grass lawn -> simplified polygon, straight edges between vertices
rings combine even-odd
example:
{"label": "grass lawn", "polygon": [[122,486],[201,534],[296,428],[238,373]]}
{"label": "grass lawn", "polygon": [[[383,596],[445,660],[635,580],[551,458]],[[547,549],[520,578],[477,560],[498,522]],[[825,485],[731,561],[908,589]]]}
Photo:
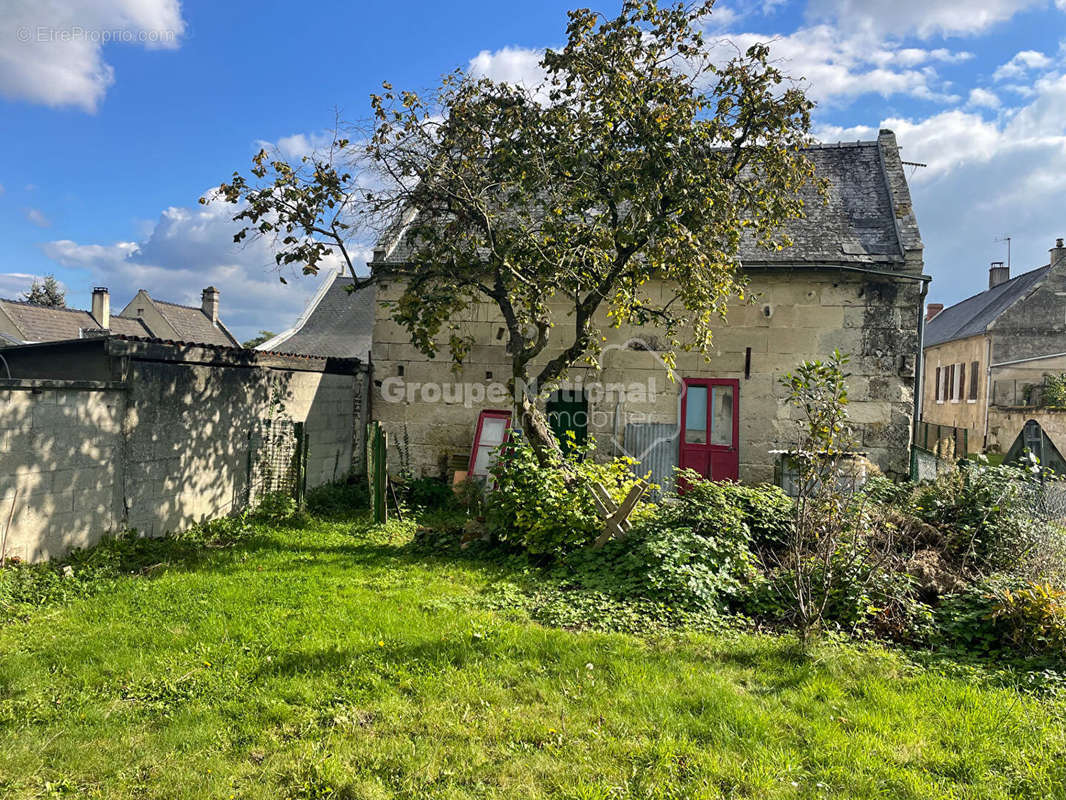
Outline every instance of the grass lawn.
{"label": "grass lawn", "polygon": [[887,649],[826,645],[811,657],[798,657],[787,638],[730,634],[673,634],[655,639],[539,627],[519,611],[492,611],[492,585],[523,578],[474,561],[420,555],[359,519],[272,530],[248,544],[118,580],[93,596],[39,609],[0,627],[0,796],[136,798],[732,798],[1066,798],[1066,710],[1062,701],[1041,700],[952,669],[920,667]]}

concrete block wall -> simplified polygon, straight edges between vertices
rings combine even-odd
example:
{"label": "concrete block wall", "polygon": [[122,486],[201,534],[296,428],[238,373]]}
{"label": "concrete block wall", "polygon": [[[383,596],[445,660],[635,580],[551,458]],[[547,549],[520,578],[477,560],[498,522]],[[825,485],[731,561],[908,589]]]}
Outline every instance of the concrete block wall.
{"label": "concrete block wall", "polygon": [[352,408],[353,376],[305,372],[136,361],[131,366],[129,412],[123,426],[128,465],[125,475],[125,493],[129,501],[128,526],[148,535],[160,535],[242,509],[248,497],[248,463],[254,425],[260,420],[276,416],[304,423],[308,440],[307,483],[309,488],[343,477],[350,468],[352,448]]}
{"label": "concrete block wall", "polygon": [[118,526],[122,512],[121,497],[114,491],[121,478],[122,421],[126,402],[125,391],[102,384],[80,383],[66,386],[37,381],[5,381],[5,387],[0,389],[0,536],[13,509],[6,545],[6,556],[29,560],[42,560],[60,555],[74,547],[87,546]]}
{"label": "concrete block wall", "polygon": [[6,552],[29,562],[54,558],[73,548],[91,545],[107,532],[132,529],[154,537],[244,508],[248,499],[248,467],[253,428],[262,420],[281,418],[303,423],[307,438],[306,477],[308,489],[342,477],[352,468],[355,374],[145,360],[131,362],[125,382],[112,384],[83,381],[3,381],[0,390],[0,534],[17,488],[18,494]]}
{"label": "concrete block wall", "polygon": [[[806,270],[751,273],[750,289],[758,299],[754,304],[734,304],[716,332],[711,356],[678,352],[675,378],[732,378],[740,381],[740,479],[754,483],[773,479],[774,458],[768,451],[795,445],[799,436],[798,420],[784,403],[779,379],[805,359],[827,357],[835,348],[851,355],[850,413],[859,430],[860,445],[883,471],[903,475],[909,473],[909,445],[912,420],[919,289],[916,283],[846,273]],[[373,347],[374,377],[372,412],[394,439],[408,433],[413,468],[424,474],[440,474],[469,453],[479,411],[487,408],[508,409],[512,405],[504,387],[510,375],[510,361],[499,333],[503,324],[494,306],[483,304],[468,309],[456,322],[477,341],[461,368],[455,368],[444,347],[435,359],[428,359],[412,347],[407,332],[391,320],[389,307],[380,304],[398,296],[398,286],[380,288]],[[680,383],[671,383],[669,371],[655,352],[631,349],[630,340],[654,341],[662,333],[654,327],[612,327],[600,319],[601,332],[608,339],[599,370],[584,366],[572,369],[566,387],[636,383],[657,390],[643,399],[628,392],[622,405],[608,396],[590,403],[590,430],[604,455],[610,455],[629,421],[678,423]],[[553,344],[536,362],[543,363],[564,345],[565,322],[553,332]],[[667,286],[649,286],[648,295],[669,293]],[[750,347],[750,374],[744,373]]]}

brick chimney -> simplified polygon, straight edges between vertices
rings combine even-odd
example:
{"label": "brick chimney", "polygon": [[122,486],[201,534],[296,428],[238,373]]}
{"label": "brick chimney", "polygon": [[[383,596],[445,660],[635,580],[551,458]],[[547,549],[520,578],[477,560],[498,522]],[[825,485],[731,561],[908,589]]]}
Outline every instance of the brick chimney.
{"label": "brick chimney", "polygon": [[1003,262],[992,262],[989,271],[989,290],[1010,280],[1010,271],[1009,267],[1005,266]]}
{"label": "brick chimney", "polygon": [[944,309],[944,304],[940,303],[928,303],[926,309],[926,322],[932,319]]}
{"label": "brick chimney", "polygon": [[203,313],[209,317],[213,324],[217,324],[219,320],[219,290],[213,286],[209,286],[202,291],[202,307]]}
{"label": "brick chimney", "polygon": [[1059,265],[1066,266],[1066,249],[1063,238],[1057,238],[1056,240],[1055,247],[1050,249],[1050,260],[1049,262],[1052,267]]}
{"label": "brick chimney", "polygon": [[108,287],[94,287],[92,292],[91,313],[96,322],[104,329],[109,329],[110,325],[110,299]]}

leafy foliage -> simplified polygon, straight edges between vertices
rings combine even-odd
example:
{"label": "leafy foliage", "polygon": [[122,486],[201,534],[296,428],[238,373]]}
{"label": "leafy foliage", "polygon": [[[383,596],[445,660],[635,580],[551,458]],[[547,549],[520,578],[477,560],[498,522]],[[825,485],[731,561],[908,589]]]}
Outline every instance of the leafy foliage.
{"label": "leafy foliage", "polygon": [[297,514],[298,506],[295,498],[285,492],[271,492],[263,496],[259,501],[253,513],[256,519],[273,524],[279,524],[291,519]]}
{"label": "leafy foliage", "polygon": [[[461,362],[472,344],[454,320],[476,303],[494,304],[506,324],[512,367],[510,386],[525,430],[539,456],[559,449],[538,403],[576,363],[598,359],[602,342],[594,321],[605,314],[612,324],[653,324],[662,328],[672,349],[708,350],[714,321],[724,315],[729,299],[746,297],[738,257],[741,242],[749,238],[772,250],[789,244],[780,223],[803,214],[802,187],[814,181],[812,165],[800,150],[809,140],[811,102],[774,65],[763,43],[724,59],[703,36],[712,1],[662,7],[654,0],[626,0],[614,19],[586,9],[570,11],[566,45],[542,56],[543,84],[529,87],[456,72],[446,77],[435,96],[427,98],[386,85],[371,100],[374,120],[357,136],[337,137],[328,153],[308,157],[295,166],[261,152],[254,158],[251,181],[238,174],[218,191],[226,201],[245,204],[235,218],[247,225],[240,231],[274,238],[277,261],[313,272],[335,251],[352,267],[347,242],[360,219],[375,219],[392,233],[402,224],[412,251],[402,264],[381,265],[375,274],[403,284],[392,313],[420,350],[430,356],[445,348]],[[339,162],[362,164],[377,177],[378,189],[348,172]],[[658,281],[674,286],[676,301],[663,301]],[[533,366],[549,350],[557,354]]]}
{"label": "leafy foliage", "polygon": [[56,308],[66,308],[65,291],[54,275],[48,274],[41,280],[34,278],[30,288],[21,296],[24,301],[35,305]]}
{"label": "leafy foliage", "polygon": [[369,489],[365,479],[352,475],[345,480],[321,485],[308,491],[305,500],[307,512],[312,515],[329,518],[344,516],[369,507]]}
{"label": "leafy foliage", "polygon": [[258,335],[242,343],[242,347],[246,349],[253,349],[274,337],[275,333],[268,330],[260,330]]}
{"label": "leafy foliage", "polygon": [[670,607],[692,612],[723,611],[754,573],[754,558],[750,548],[753,533],[748,521],[755,519],[762,530],[776,531],[787,524],[787,518],[772,519],[772,511],[762,509],[756,518],[749,516],[749,501],[761,492],[773,496],[770,490],[738,491],[738,486],[704,480],[694,472],[679,473],[679,485],[686,485],[688,490],[645,515],[624,538],[611,540],[601,550],[575,553],[566,562],[581,585],[619,597],[649,599]]}
{"label": "leafy foliage", "polygon": [[967,460],[960,462],[957,469],[919,487],[910,502],[909,509],[922,521],[937,528],[946,537],[948,554],[958,560],[960,573],[970,569],[985,574],[1000,571],[1018,571],[1028,563],[1048,535],[1048,526],[1034,518],[1032,511],[1032,493],[1039,484],[1037,476],[1027,470],[1009,465],[996,466]]}
{"label": "leafy foliage", "polygon": [[1044,381],[1041,400],[1042,404],[1048,407],[1060,409],[1066,407],[1066,373],[1050,374],[1044,377]]}
{"label": "leafy foliage", "polygon": [[443,509],[456,506],[458,501],[455,492],[444,480],[428,477],[422,477],[413,479],[397,487],[403,502],[414,508],[425,509]]}
{"label": "leafy foliage", "polygon": [[573,443],[567,455],[556,453],[544,464],[539,461],[533,449],[525,439],[515,435],[509,443],[501,447],[491,471],[495,485],[487,499],[486,517],[490,527],[500,540],[520,547],[532,554],[556,557],[593,542],[602,531],[603,521],[598,513],[591,484],[599,482],[619,504],[637,480],[632,471],[635,462],[628,458],[619,458],[603,463],[585,457],[596,446],[592,438],[584,447]]}

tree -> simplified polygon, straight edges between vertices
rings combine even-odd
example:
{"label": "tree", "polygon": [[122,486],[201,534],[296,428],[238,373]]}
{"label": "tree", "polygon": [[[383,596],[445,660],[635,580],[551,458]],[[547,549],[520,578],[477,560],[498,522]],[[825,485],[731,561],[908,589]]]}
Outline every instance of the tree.
{"label": "tree", "polygon": [[[604,340],[597,324],[654,324],[666,334],[670,360],[678,349],[707,352],[715,318],[724,318],[729,299],[745,297],[737,253],[745,236],[770,249],[790,244],[776,235],[783,220],[803,214],[799,188],[813,179],[813,166],[800,150],[808,141],[810,102],[769,62],[767,46],[757,45],[718,61],[700,30],[714,3],[659,8],[655,1],[628,0],[613,20],[584,9],[570,12],[566,46],[542,56],[543,82],[532,89],[456,72],[445,78],[436,97],[428,99],[384,85],[383,94],[371,96],[374,119],[363,146],[339,138],[328,157],[313,156],[296,166],[258,154],[251,174],[266,184],[251,185],[240,174],[219,189],[223,199],[246,204],[236,218],[249,224],[242,231],[276,236],[278,264],[300,263],[311,273],[334,249],[351,266],[347,245],[357,210],[364,220],[404,220],[410,257],[403,263],[382,267],[375,276],[399,279],[405,290],[392,311],[421,351],[432,357],[443,347],[460,363],[472,344],[453,320],[458,313],[481,301],[495,304],[506,324],[512,375],[509,384],[525,433],[543,462],[559,450],[540,403],[580,361],[596,364]],[[372,188],[335,164],[332,155],[356,149],[360,169],[372,168],[381,188]],[[676,297],[665,302],[648,288],[659,279],[676,288]]]}
{"label": "tree", "polygon": [[57,308],[66,308],[65,291],[52,274],[47,274],[42,281],[35,277],[29,290],[22,295],[22,299],[26,302],[36,305]]}
{"label": "tree", "polygon": [[274,337],[276,333],[266,330],[260,330],[258,335],[246,341],[241,346],[246,349],[253,349]]}

